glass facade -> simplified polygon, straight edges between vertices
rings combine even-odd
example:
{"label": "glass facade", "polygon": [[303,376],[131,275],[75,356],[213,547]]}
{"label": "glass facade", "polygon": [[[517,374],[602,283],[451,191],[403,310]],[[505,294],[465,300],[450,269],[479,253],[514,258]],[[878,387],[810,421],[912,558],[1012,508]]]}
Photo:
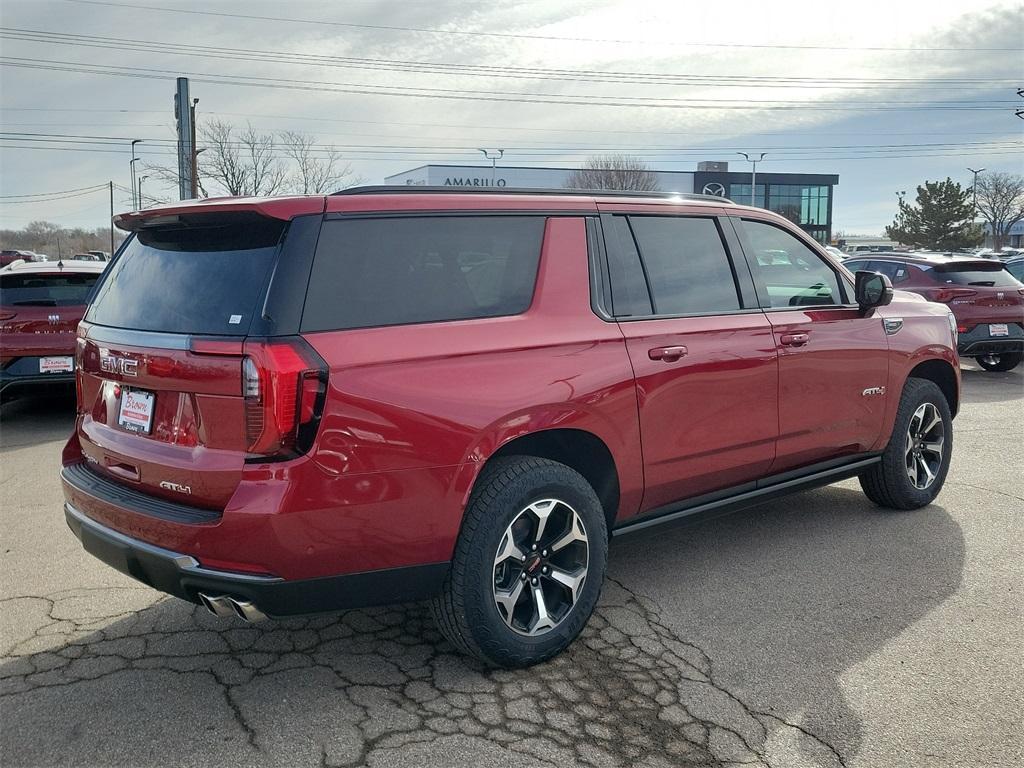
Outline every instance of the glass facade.
{"label": "glass facade", "polygon": [[[826,185],[786,184],[757,184],[754,201],[755,206],[769,209],[785,217],[799,226],[820,242],[827,243],[829,235],[829,209],[830,187]],[[737,203],[749,205],[751,196],[751,184],[729,184],[729,197]]]}

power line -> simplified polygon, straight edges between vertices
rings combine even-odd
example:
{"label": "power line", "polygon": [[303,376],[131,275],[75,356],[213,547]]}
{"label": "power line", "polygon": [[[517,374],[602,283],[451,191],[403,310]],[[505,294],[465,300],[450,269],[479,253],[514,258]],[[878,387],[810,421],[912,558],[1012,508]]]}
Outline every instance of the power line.
{"label": "power line", "polygon": [[48,192],[13,195],[0,195],[0,199],[28,198],[33,197],[56,195],[61,195],[78,192],[93,191],[102,188],[107,188],[107,183],[85,187],[67,190]]}
{"label": "power line", "polygon": [[408,60],[347,57],[198,45],[184,43],[107,37],[16,28],[0,29],[0,35],[9,39],[112,50],[150,53],[154,52],[179,56],[213,58],[223,60],[266,62],[295,65],[393,71],[420,74],[442,74],[500,78],[547,80],[579,82],[735,87],[876,89],[886,90],[899,89],[912,85],[917,89],[973,89],[980,85],[1012,85],[1018,81],[1012,78],[959,78],[895,77],[889,78],[744,75],[706,75],[590,70],[576,70],[530,67],[479,65]]}
{"label": "power line", "polygon": [[1006,109],[1002,104],[1016,104],[1011,100],[993,100],[986,102],[909,102],[905,100],[886,102],[844,102],[827,106],[805,102],[714,98],[686,99],[638,97],[628,96],[562,95],[542,93],[523,93],[398,86],[368,86],[359,84],[235,75],[221,75],[199,72],[172,72],[162,69],[8,57],[1,57],[0,65],[26,69],[81,73],[149,79],[169,79],[187,75],[194,81],[208,84],[367,95],[437,99],[543,104],[548,105],[719,110],[770,110],[845,111],[996,111]]}
{"label": "power line", "polygon": [[307,19],[292,17],[279,17],[163,7],[134,3],[116,3],[103,0],[65,0],[81,4],[194,15],[322,26],[333,26],[371,30],[409,32],[456,36],[567,42],[579,42],[609,44],[648,45],[664,44],[676,47],[733,48],[835,51],[873,51],[916,52],[929,51],[1016,52],[1024,49],[1020,48],[925,47],[852,46],[820,45],[745,44],[736,43],[676,41],[578,37],[516,33],[449,30],[407,26],[366,24],[318,19]]}

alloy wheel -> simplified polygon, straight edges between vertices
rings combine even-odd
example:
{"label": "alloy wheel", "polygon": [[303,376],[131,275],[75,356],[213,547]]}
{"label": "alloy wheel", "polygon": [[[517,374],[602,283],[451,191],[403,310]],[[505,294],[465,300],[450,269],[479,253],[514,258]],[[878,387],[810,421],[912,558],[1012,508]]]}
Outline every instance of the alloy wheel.
{"label": "alloy wheel", "polygon": [[932,402],[925,402],[917,408],[910,420],[907,431],[905,457],[907,474],[914,487],[920,490],[926,490],[936,480],[942,465],[945,440],[945,430],[941,415],[937,407]]}
{"label": "alloy wheel", "polygon": [[548,498],[531,503],[517,514],[504,533],[493,562],[493,595],[496,607],[507,626],[517,633],[526,636],[537,636],[553,630],[568,616],[578,599],[586,579],[589,560],[589,543],[585,526],[581,517],[570,505],[560,499]]}

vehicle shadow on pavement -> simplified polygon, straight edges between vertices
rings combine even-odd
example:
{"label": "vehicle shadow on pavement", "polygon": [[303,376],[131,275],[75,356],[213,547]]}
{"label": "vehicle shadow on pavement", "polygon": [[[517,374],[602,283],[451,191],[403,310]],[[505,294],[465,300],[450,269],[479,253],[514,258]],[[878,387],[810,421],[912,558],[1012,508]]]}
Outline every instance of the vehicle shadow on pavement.
{"label": "vehicle shadow on pavement", "polygon": [[75,420],[75,396],[72,388],[70,392],[57,390],[48,396],[29,396],[12,400],[5,399],[0,407],[0,454],[20,448],[56,440],[65,440],[70,436]]}
{"label": "vehicle shadow on pavement", "polygon": [[962,404],[1007,402],[1024,398],[1024,366],[1007,372],[989,372],[975,366],[972,361],[970,368],[965,363],[961,367],[962,391]]}
{"label": "vehicle shadow on pavement", "polygon": [[810,765],[846,765],[860,744],[859,723],[840,692],[839,676],[944,600],[958,585],[964,549],[960,529],[940,506],[902,515],[877,512],[852,490],[833,487],[710,523],[623,542],[612,549],[611,573],[597,613],[568,653],[524,672],[490,670],[451,652],[422,604],[352,611],[337,616],[251,624],[214,618],[201,609],[125,581],[118,588],[80,589],[1,600],[3,620],[0,693],[5,722],[0,741],[6,761],[13,764],[368,765],[648,765],[793,764],[794,755]]}

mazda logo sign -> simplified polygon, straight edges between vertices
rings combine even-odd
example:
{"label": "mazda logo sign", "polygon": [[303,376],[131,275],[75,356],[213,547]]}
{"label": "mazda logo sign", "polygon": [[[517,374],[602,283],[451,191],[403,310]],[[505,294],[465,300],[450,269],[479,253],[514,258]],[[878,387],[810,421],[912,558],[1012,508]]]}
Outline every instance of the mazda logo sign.
{"label": "mazda logo sign", "polygon": [[721,197],[725,197],[726,191],[723,184],[715,182],[711,182],[704,185],[702,192],[705,194]]}

